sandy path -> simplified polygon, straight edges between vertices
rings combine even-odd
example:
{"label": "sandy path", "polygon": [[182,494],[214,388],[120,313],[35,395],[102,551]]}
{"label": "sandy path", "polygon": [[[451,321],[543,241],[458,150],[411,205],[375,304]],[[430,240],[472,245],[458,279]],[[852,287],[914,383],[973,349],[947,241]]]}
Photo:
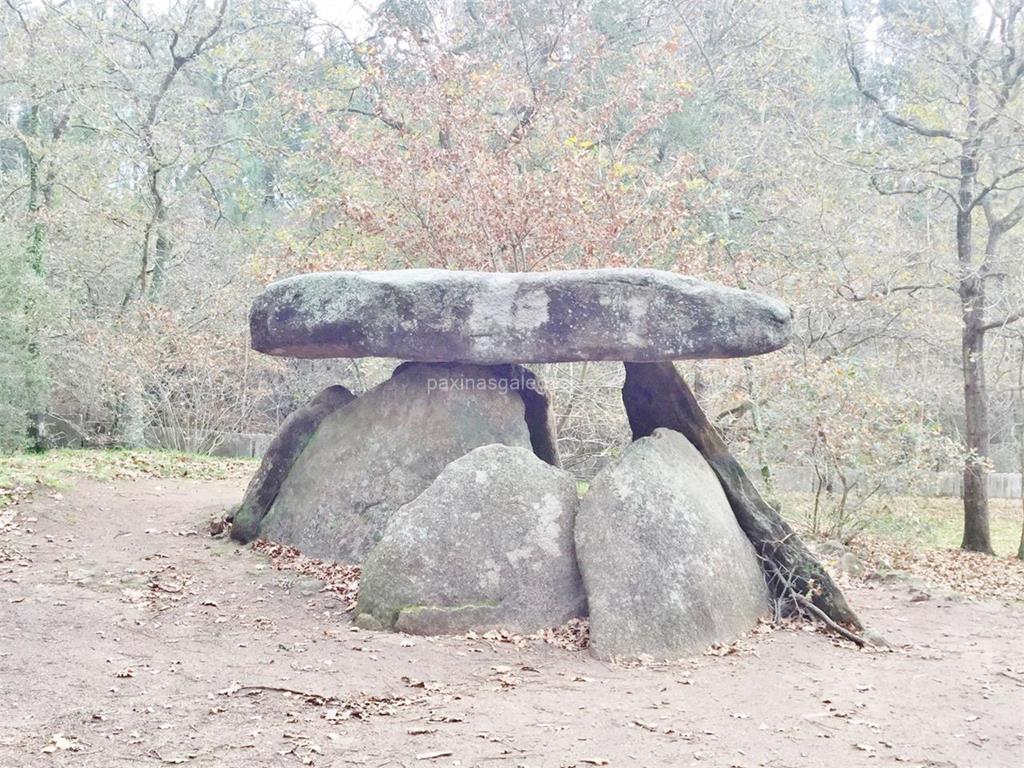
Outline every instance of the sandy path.
{"label": "sandy path", "polygon": [[[871,625],[903,648],[893,654],[870,654],[836,646],[818,633],[779,631],[753,638],[740,653],[658,668],[625,669],[535,642],[524,647],[462,638],[428,639],[354,631],[338,600],[309,579],[270,568],[262,555],[206,535],[204,523],[241,495],[241,482],[143,481],[102,484],[84,481],[58,499],[44,494],[18,508],[18,528],[0,534],[0,766],[103,766],[174,764],[201,766],[588,766],[832,766],[941,766],[1007,768],[1024,764],[1024,612],[1002,606],[941,598],[913,602],[905,590],[852,588],[849,596]],[[270,690],[234,690],[239,685],[275,686],[332,697],[325,703]]]}

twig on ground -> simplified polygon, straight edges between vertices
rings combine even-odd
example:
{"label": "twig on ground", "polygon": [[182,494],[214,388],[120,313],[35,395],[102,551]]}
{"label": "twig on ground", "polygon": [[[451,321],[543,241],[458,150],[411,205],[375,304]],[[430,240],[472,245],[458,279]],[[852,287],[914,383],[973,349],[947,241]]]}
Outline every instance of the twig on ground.
{"label": "twig on ground", "polygon": [[834,631],[861,647],[870,644],[867,639],[847,629],[833,620],[804,596],[794,593],[792,596],[801,607],[809,611]]}
{"label": "twig on ground", "polygon": [[285,693],[325,703],[334,701],[335,702],[342,701],[332,696],[298,690],[285,687],[254,684],[235,686],[220,692],[227,696],[246,691],[264,691]]}
{"label": "twig on ground", "polygon": [[778,591],[783,597],[776,600],[774,606],[777,619],[782,613],[782,602],[787,598],[792,601],[797,610],[809,613],[815,618],[821,621],[833,631],[854,643],[859,647],[885,647],[880,644],[850,630],[835,621],[809,599],[797,591],[792,584],[792,580],[782,573],[777,564],[770,559],[758,555],[760,559],[772,573],[782,588]]}
{"label": "twig on ground", "polygon": [[1023,679],[1003,670],[997,673],[1013,681],[1020,686],[1024,687],[1024,679]]}

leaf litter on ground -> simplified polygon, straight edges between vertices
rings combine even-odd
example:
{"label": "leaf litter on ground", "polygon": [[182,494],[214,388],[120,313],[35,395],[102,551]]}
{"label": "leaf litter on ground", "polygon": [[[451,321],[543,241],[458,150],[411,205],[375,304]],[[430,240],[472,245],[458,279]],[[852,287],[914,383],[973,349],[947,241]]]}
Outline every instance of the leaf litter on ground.
{"label": "leaf litter on ground", "polygon": [[868,566],[867,579],[889,578],[898,579],[901,573],[915,577],[933,586],[976,598],[1011,602],[1024,600],[1024,561],[1011,557],[1000,557],[957,549],[921,549],[909,543],[873,537],[865,537],[854,542],[853,550]]}

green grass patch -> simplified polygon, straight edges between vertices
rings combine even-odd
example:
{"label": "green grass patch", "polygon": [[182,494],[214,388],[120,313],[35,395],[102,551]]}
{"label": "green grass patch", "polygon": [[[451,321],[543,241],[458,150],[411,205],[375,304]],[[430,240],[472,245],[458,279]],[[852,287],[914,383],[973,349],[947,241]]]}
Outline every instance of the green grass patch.
{"label": "green grass patch", "polygon": [[[85,478],[103,481],[144,478],[163,478],[226,479],[247,477],[255,470],[258,459],[227,458],[160,450],[85,449],[58,449],[40,453],[23,453],[0,456],[0,489],[32,488],[37,485],[58,489],[66,488],[75,479]],[[0,494],[0,506],[5,497]]]}
{"label": "green grass patch", "polygon": [[[852,525],[867,534],[913,545],[922,549],[946,549],[960,547],[963,531],[963,507],[960,498],[900,497],[889,497],[880,499],[854,517]],[[993,547],[997,555],[1004,556],[1016,554],[1020,540],[1023,514],[1020,499],[991,499],[990,504],[990,522]],[[812,497],[808,494],[785,494],[783,501],[783,515],[803,533],[807,530]]]}

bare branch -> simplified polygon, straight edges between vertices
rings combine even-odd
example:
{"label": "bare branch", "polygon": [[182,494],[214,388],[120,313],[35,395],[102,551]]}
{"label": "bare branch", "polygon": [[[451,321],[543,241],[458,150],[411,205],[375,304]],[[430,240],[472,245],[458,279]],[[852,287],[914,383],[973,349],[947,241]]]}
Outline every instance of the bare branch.
{"label": "bare branch", "polygon": [[995,219],[990,206],[986,206],[986,218],[988,219],[990,232],[994,234],[998,237],[1004,234],[1019,224],[1024,218],[1024,196],[1022,196],[1015,206],[1007,213],[999,218]]}
{"label": "bare branch", "polygon": [[884,105],[882,98],[865,86],[857,59],[850,26],[850,18],[846,0],[841,3],[845,26],[845,33],[844,56],[855,85],[864,98],[876,106],[881,116],[892,124],[911,131],[923,137],[934,138],[942,138],[955,141],[961,140],[946,128],[933,128],[923,125],[915,120],[900,116]]}
{"label": "bare branch", "polygon": [[5,0],[5,4],[15,13],[19,20],[20,25],[23,29],[25,33],[31,37],[31,32],[24,15],[18,7],[14,4],[13,0]]}
{"label": "bare branch", "polygon": [[984,323],[979,330],[983,333],[993,330],[1002,328],[1020,321],[1024,318],[1024,307],[1011,313],[1001,319]]}
{"label": "bare branch", "polygon": [[867,293],[858,293],[852,286],[846,285],[839,286],[835,291],[841,298],[854,303],[888,296],[899,293],[908,293],[912,298],[921,291],[936,290],[951,290],[949,284],[937,283],[929,284],[914,284],[891,286],[885,285],[874,287]]}
{"label": "bare branch", "polygon": [[996,175],[993,180],[980,191],[971,204],[969,209],[972,209],[980,203],[993,191],[1000,189],[998,186],[999,182],[1024,172],[1024,164],[1021,164]]}
{"label": "bare branch", "polygon": [[901,187],[885,188],[881,186],[878,178],[874,173],[870,177],[870,182],[873,189],[878,193],[882,195],[917,195],[929,192],[937,192],[949,197],[955,204],[959,204],[956,196],[941,186],[931,185],[927,185],[911,187]]}

